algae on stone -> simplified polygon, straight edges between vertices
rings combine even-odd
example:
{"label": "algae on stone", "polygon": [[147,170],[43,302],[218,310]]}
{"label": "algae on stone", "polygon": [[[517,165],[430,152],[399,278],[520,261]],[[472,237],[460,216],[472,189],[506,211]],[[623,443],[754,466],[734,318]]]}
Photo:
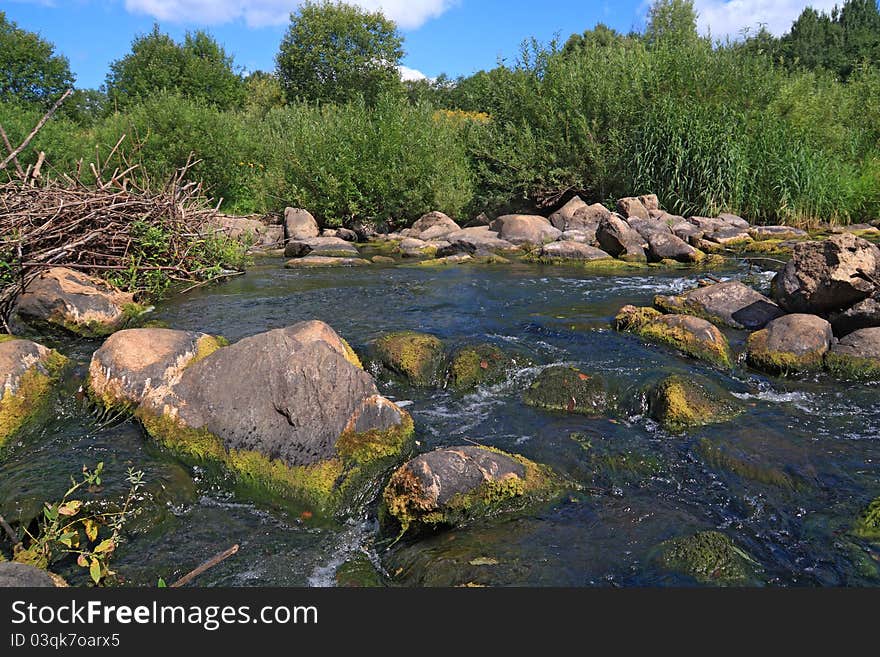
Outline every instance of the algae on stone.
{"label": "algae on stone", "polygon": [[375,350],[382,364],[390,370],[404,377],[413,385],[419,387],[428,387],[438,384],[442,377],[445,359],[443,342],[435,336],[411,331],[404,331],[385,335],[375,341]]}
{"label": "algae on stone", "polygon": [[655,386],[650,395],[650,414],[667,430],[676,432],[699,426],[727,421],[740,412],[730,399],[726,400],[719,399],[720,394],[712,394],[705,386],[694,380],[680,375],[672,375],[664,379]]}
{"label": "algae on stone", "polygon": [[854,532],[855,535],[873,542],[880,542],[880,496],[871,502],[857,520]]}
{"label": "algae on stone", "polygon": [[749,458],[743,455],[739,455],[709,439],[703,437],[695,447],[695,452],[703,461],[706,465],[712,468],[725,470],[749,480],[787,490],[797,490],[803,486],[803,482],[798,478],[794,477],[778,467],[774,467],[756,462],[757,458]]}
{"label": "algae on stone", "polygon": [[597,417],[606,414],[614,405],[614,397],[603,378],[594,374],[587,374],[576,368],[565,366],[554,366],[544,370],[524,393],[523,400],[527,405],[550,410]]}
{"label": "algae on stone", "polygon": [[459,390],[470,389],[482,384],[495,383],[503,379],[513,362],[500,348],[491,344],[480,344],[461,348],[452,357],[448,375],[449,382],[452,387]]}
{"label": "algae on stone", "polygon": [[[45,356],[31,365],[19,378],[17,385],[4,387],[0,400],[0,448],[4,445],[11,437],[24,427],[26,423],[44,411],[46,399],[68,363],[68,359],[53,350],[46,350]],[[13,340],[4,340],[7,344]]]}
{"label": "algae on stone", "polygon": [[659,550],[658,562],[665,569],[692,577],[700,583],[741,586],[756,582],[755,561],[726,535],[717,531],[704,531],[690,536],[671,539],[661,544]]}

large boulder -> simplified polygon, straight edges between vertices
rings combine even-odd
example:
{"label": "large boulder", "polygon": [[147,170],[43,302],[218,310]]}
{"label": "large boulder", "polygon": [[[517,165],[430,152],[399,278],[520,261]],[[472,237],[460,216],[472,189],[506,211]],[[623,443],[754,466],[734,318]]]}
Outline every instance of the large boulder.
{"label": "large boulder", "polygon": [[841,378],[865,380],[880,380],[880,327],[875,327],[858,330],[847,335],[831,347],[830,351],[826,356],[826,365],[831,372]]}
{"label": "large boulder", "polygon": [[612,259],[611,255],[602,250],[577,241],[558,241],[543,246],[540,251],[539,255],[540,259],[545,259],[551,261],[578,261],[585,262]]}
{"label": "large boulder", "polygon": [[618,216],[610,215],[601,220],[597,232],[597,241],[602,249],[614,257],[632,261],[646,261],[647,257],[644,247],[646,244],[643,238],[628,223]]}
{"label": "large boulder", "polygon": [[550,215],[549,220],[553,226],[562,231],[570,230],[568,224],[574,217],[577,211],[589,207],[579,196],[575,196],[559,209]]}
{"label": "large boulder", "polygon": [[379,360],[386,368],[408,380],[413,385],[419,387],[429,387],[441,384],[445,367],[445,352],[443,342],[435,336],[411,331],[404,331],[387,334],[374,341],[374,350]]}
{"label": "large boulder", "polygon": [[637,217],[644,219],[650,219],[649,211],[640,199],[635,197],[626,197],[618,200],[616,208],[618,213],[625,218]]}
{"label": "large boulder", "polygon": [[320,231],[317,222],[310,212],[304,209],[287,207],[284,212],[284,226],[285,240],[299,240],[315,238],[319,237]]}
{"label": "large boulder", "polygon": [[719,367],[729,369],[732,365],[732,357],[729,344],[723,333],[711,323],[701,318],[679,314],[665,315],[652,308],[640,308],[629,305],[621,309],[613,323],[615,330],[633,333],[647,340],[670,346],[690,356],[707,361]]}
{"label": "large boulder", "polygon": [[[379,395],[373,380],[359,365],[347,345],[329,326],[320,322],[304,322],[293,326],[263,333],[219,349],[200,359],[196,358],[175,375],[167,388],[150,390],[135,412],[150,434],[168,448],[192,460],[221,462],[237,475],[240,482],[323,513],[339,513],[366,502],[383,472],[394,464],[409,447],[413,422],[405,412]],[[123,390],[128,371],[116,370],[108,387]]]}
{"label": "large boulder", "polygon": [[747,356],[749,364],[759,370],[773,374],[784,375],[822,369],[825,355],[831,347],[833,336],[831,325],[821,317],[805,314],[792,314],[775,319],[765,328],[750,335],[747,345]]}
{"label": "large boulder", "polygon": [[647,233],[648,251],[649,259],[656,262],[667,260],[673,260],[684,263],[694,263],[703,260],[705,255],[670,232],[658,230]]}
{"label": "large boulder", "polygon": [[325,257],[357,258],[359,254],[358,248],[350,242],[337,237],[316,237],[314,238],[289,241],[285,247],[284,255],[288,258],[299,258],[311,255]]}
{"label": "large boulder", "polygon": [[561,412],[597,417],[605,415],[613,408],[615,401],[614,396],[603,378],[594,374],[587,374],[576,368],[563,366],[554,366],[543,370],[523,395],[524,402],[530,406]]}
{"label": "large boulder", "polygon": [[659,219],[645,219],[636,217],[632,217],[626,220],[629,225],[640,234],[641,237],[647,241],[648,237],[656,233],[660,233],[673,234],[669,224]]}
{"label": "large boulder", "polygon": [[707,233],[705,237],[709,241],[724,247],[730,247],[747,245],[753,241],[747,229],[731,226],[727,226],[711,233]]}
{"label": "large boulder", "polygon": [[308,269],[323,268],[356,267],[369,265],[370,261],[361,258],[347,257],[333,257],[314,255],[291,259],[285,263],[285,268],[290,269]]}
{"label": "large boulder", "polygon": [[728,225],[736,228],[745,229],[749,229],[750,225],[748,221],[737,215],[730,213],[721,213],[718,217],[719,219]]}
{"label": "large boulder", "polygon": [[56,586],[56,580],[46,571],[31,565],[14,562],[2,562],[0,565],[0,588],[51,588]]}
{"label": "large boulder", "polygon": [[519,250],[518,246],[504,239],[499,238],[499,234],[488,226],[475,226],[445,235],[444,240],[450,243],[449,250],[442,253],[438,252],[438,256],[453,255],[457,253],[479,254],[481,255],[497,251],[510,251]]}
{"label": "large boulder", "polygon": [[738,329],[758,330],[763,328],[771,321],[783,315],[783,311],[768,298],[742,283],[738,281],[730,281],[693,289],[679,296],[657,296],[654,300],[655,306],[664,312],[694,315],[718,324]]}
{"label": "large boulder", "polygon": [[269,225],[256,218],[219,214],[211,221],[207,230],[212,233],[218,233],[239,241],[245,242],[255,247],[266,248],[281,247],[283,240],[283,226]]}
{"label": "large boulder", "polygon": [[638,199],[642,204],[648,211],[649,213],[654,212],[660,212],[660,205],[658,196],[655,194],[640,195]]}
{"label": "large boulder", "polygon": [[491,228],[497,231],[500,238],[516,245],[534,245],[539,246],[549,242],[555,241],[561,236],[562,231],[552,225],[546,218],[536,215],[506,215],[498,218],[491,224]]}
{"label": "large boulder", "polygon": [[749,234],[755,241],[776,240],[790,240],[805,239],[810,236],[806,231],[793,227],[781,225],[773,225],[769,226],[756,226],[749,229]]}
{"label": "large boulder", "polygon": [[880,327],[880,289],[875,296],[865,299],[842,311],[832,314],[829,318],[836,336],[840,337],[861,329],[867,328]]}
{"label": "large boulder", "polygon": [[699,426],[727,421],[738,414],[739,410],[730,395],[709,385],[681,375],[672,375],[665,378],[653,387],[649,396],[650,414],[667,430],[676,432]]}
{"label": "large boulder", "polygon": [[134,410],[149,397],[163,398],[179,380],[185,368],[195,361],[203,359],[224,345],[223,340],[201,333],[158,328],[144,328],[119,331],[108,338],[92,357],[89,368],[89,393],[107,409],[123,409]]}
{"label": "large boulder", "polygon": [[730,228],[730,225],[716,217],[690,216],[686,220],[701,230],[707,235],[709,235],[717,231]]}
{"label": "large boulder", "polygon": [[565,230],[577,230],[594,234],[598,227],[599,222],[605,217],[610,216],[611,212],[601,203],[597,203],[577,209],[573,216],[566,220]]}
{"label": "large boulder", "polygon": [[43,272],[30,282],[17,301],[16,312],[23,321],[30,323],[46,323],[86,337],[97,337],[107,335],[122,327],[143,309],[135,303],[132,294],[123,292],[101,279],[68,268],[56,267]]}
{"label": "large boulder", "polygon": [[436,450],[412,459],[393,474],[383,494],[382,518],[388,529],[399,534],[423,532],[456,526],[480,517],[517,509],[541,499],[547,499],[561,492],[561,482],[550,469],[522,457],[479,446],[464,446]]}
{"label": "large boulder", "polygon": [[0,448],[26,423],[37,414],[66,364],[68,360],[57,352],[34,342],[3,335],[0,341]]}
{"label": "large boulder", "polygon": [[792,258],[773,281],[773,293],[779,305],[789,312],[825,314],[846,309],[867,298],[877,291],[880,278],[880,250],[870,242],[845,232],[819,242],[805,242],[794,246]]}
{"label": "large boulder", "polygon": [[453,220],[445,214],[441,212],[434,211],[424,215],[413,224],[411,230],[415,237],[424,241],[428,241],[443,238],[447,235],[461,230],[461,227]]}

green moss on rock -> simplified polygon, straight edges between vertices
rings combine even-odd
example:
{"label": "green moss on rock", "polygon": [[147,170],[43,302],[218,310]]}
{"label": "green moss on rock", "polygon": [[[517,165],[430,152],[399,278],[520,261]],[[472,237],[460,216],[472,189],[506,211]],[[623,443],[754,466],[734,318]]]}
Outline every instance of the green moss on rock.
{"label": "green moss on rock", "polygon": [[0,400],[0,448],[29,422],[41,414],[45,409],[49,394],[69,362],[67,358],[52,349],[44,360],[31,367],[21,376],[17,390],[5,389]]}
{"label": "green moss on rock", "polygon": [[672,539],[663,543],[659,547],[658,563],[665,569],[692,577],[700,583],[709,584],[742,586],[754,583],[757,579],[754,567],[755,561],[742,550],[726,535],[717,531],[705,531],[689,536]]}
{"label": "green moss on rock", "polygon": [[650,406],[651,414],[665,429],[675,432],[683,431],[689,428],[726,421],[736,416],[740,412],[730,399],[722,400],[720,394],[713,394],[703,385],[692,379],[679,375],[673,375],[664,379],[655,386],[650,395]]}
{"label": "green moss on rock", "polygon": [[777,351],[769,348],[769,329],[762,329],[751,334],[747,341],[747,362],[753,367],[761,371],[776,375],[785,376],[792,373],[813,372],[822,370],[825,363],[826,350],[813,350],[802,354],[786,351]]}
{"label": "green moss on rock", "polygon": [[825,354],[825,366],[832,375],[840,379],[859,381],[873,381],[880,380],[880,359],[859,357],[848,354],[832,351]]}
{"label": "green moss on rock", "polygon": [[345,432],[337,441],[335,457],[309,465],[292,466],[254,451],[227,449],[220,438],[204,428],[194,429],[167,415],[157,416],[142,408],[135,412],[149,434],[170,451],[196,463],[211,462],[223,465],[234,475],[239,483],[248,489],[264,493],[281,502],[295,501],[324,516],[330,516],[365,501],[361,498],[371,482],[378,480],[382,473],[394,466],[411,448],[414,426],[410,416],[404,412],[401,424],[384,431],[374,430],[362,433]]}
{"label": "green moss on rock", "polygon": [[711,440],[705,438],[700,440],[695,449],[697,455],[709,468],[725,470],[743,478],[763,484],[789,490],[797,490],[803,487],[803,481],[787,473],[782,469],[757,462],[758,457],[748,457],[736,454],[729,449],[723,447]]}
{"label": "green moss on rock", "polygon": [[442,378],[445,362],[444,346],[440,339],[432,335],[408,331],[388,334],[375,341],[376,354],[384,366],[395,373],[404,377],[413,385],[419,387],[428,387],[438,384]]}
{"label": "green moss on rock", "polygon": [[706,320],[685,315],[664,315],[653,308],[643,307],[625,306],[614,319],[613,325],[616,330],[635,334],[647,340],[667,345],[695,358],[705,360],[721,368],[730,369],[733,361],[729,343],[725,337],[719,330]]}
{"label": "green moss on rock", "polygon": [[550,410],[584,415],[596,417],[605,415],[614,405],[615,400],[606,383],[602,377],[585,373],[574,367],[556,366],[545,369],[524,393],[523,400],[527,405]]}
{"label": "green moss on rock", "polygon": [[880,496],[872,501],[857,520],[854,530],[855,535],[873,542],[880,542]]}
{"label": "green moss on rock", "polygon": [[451,386],[456,389],[463,390],[471,389],[482,384],[495,383],[502,380],[513,361],[497,346],[490,344],[482,344],[473,346],[466,346],[456,352],[452,358],[448,374],[448,379]]}
{"label": "green moss on rock", "polygon": [[345,561],[337,570],[335,576],[336,583],[338,587],[349,588],[378,588],[386,586],[382,577],[368,557],[362,553]]}

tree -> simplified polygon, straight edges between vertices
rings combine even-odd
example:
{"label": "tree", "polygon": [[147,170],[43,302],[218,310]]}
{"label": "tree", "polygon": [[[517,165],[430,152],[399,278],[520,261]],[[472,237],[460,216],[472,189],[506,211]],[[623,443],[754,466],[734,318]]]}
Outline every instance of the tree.
{"label": "tree", "polygon": [[273,74],[258,70],[251,73],[244,79],[245,91],[245,105],[248,110],[259,112],[264,114],[272,109],[285,106],[286,101],[283,89],[277,77]]}
{"label": "tree", "polygon": [[160,90],[175,91],[186,97],[211,104],[220,109],[228,109],[242,103],[244,92],[243,79],[233,70],[233,60],[216,41],[213,37],[202,31],[187,33],[182,44],[178,44],[169,35],[161,33],[159,25],[155,25],[149,34],[137,36],[132,43],[131,53],[112,63],[106,81],[106,87],[109,99],[119,107],[124,107],[147,97]]}
{"label": "tree", "polygon": [[402,39],[394,23],[379,12],[370,12],[342,3],[308,1],[302,5],[298,12],[290,15],[290,25],[282,41],[276,60],[278,77],[289,99],[299,98],[310,101],[345,102],[360,95],[371,105],[386,90],[400,91],[402,87],[397,67],[403,55]]}
{"label": "tree", "polygon": [[663,42],[679,44],[695,41],[699,38],[697,27],[697,13],[695,9],[693,0],[656,0],[649,9],[645,37],[649,46],[653,46]]}
{"label": "tree", "polygon": [[566,42],[562,51],[564,56],[571,55],[589,46],[596,46],[601,48],[622,46],[626,43],[627,37],[602,23],[598,23],[592,30],[587,30],[580,34],[573,34]]}
{"label": "tree", "polygon": [[70,71],[68,59],[60,55],[56,55],[54,45],[43,39],[37,34],[19,28],[15,22],[7,20],[5,13],[0,10],[0,101],[16,100],[46,106],[55,101],[59,95],[74,85],[74,77]]}

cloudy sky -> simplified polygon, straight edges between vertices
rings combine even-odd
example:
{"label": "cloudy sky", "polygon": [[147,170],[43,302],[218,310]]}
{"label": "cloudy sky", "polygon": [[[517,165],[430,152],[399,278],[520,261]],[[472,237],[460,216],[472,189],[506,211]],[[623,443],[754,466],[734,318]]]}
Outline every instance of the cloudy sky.
{"label": "cloudy sky", "polygon": [[[41,33],[69,58],[80,87],[94,87],[102,84],[109,62],[125,54],[134,35],[148,31],[155,21],[178,39],[187,29],[208,28],[235,57],[237,64],[247,70],[270,70],[289,15],[299,4],[297,0],[0,0],[0,9],[21,26]],[[398,23],[405,37],[405,77],[436,76],[444,72],[454,77],[492,66],[500,59],[516,57],[517,45],[530,36],[546,42],[558,34],[563,38],[602,22],[624,32],[642,27],[649,2],[643,0],[493,0],[349,0],[368,9],[381,9]],[[806,5],[829,11],[837,2],[821,0],[696,0],[701,30],[717,37],[736,36],[742,31],[762,24],[776,34],[784,33]]]}

